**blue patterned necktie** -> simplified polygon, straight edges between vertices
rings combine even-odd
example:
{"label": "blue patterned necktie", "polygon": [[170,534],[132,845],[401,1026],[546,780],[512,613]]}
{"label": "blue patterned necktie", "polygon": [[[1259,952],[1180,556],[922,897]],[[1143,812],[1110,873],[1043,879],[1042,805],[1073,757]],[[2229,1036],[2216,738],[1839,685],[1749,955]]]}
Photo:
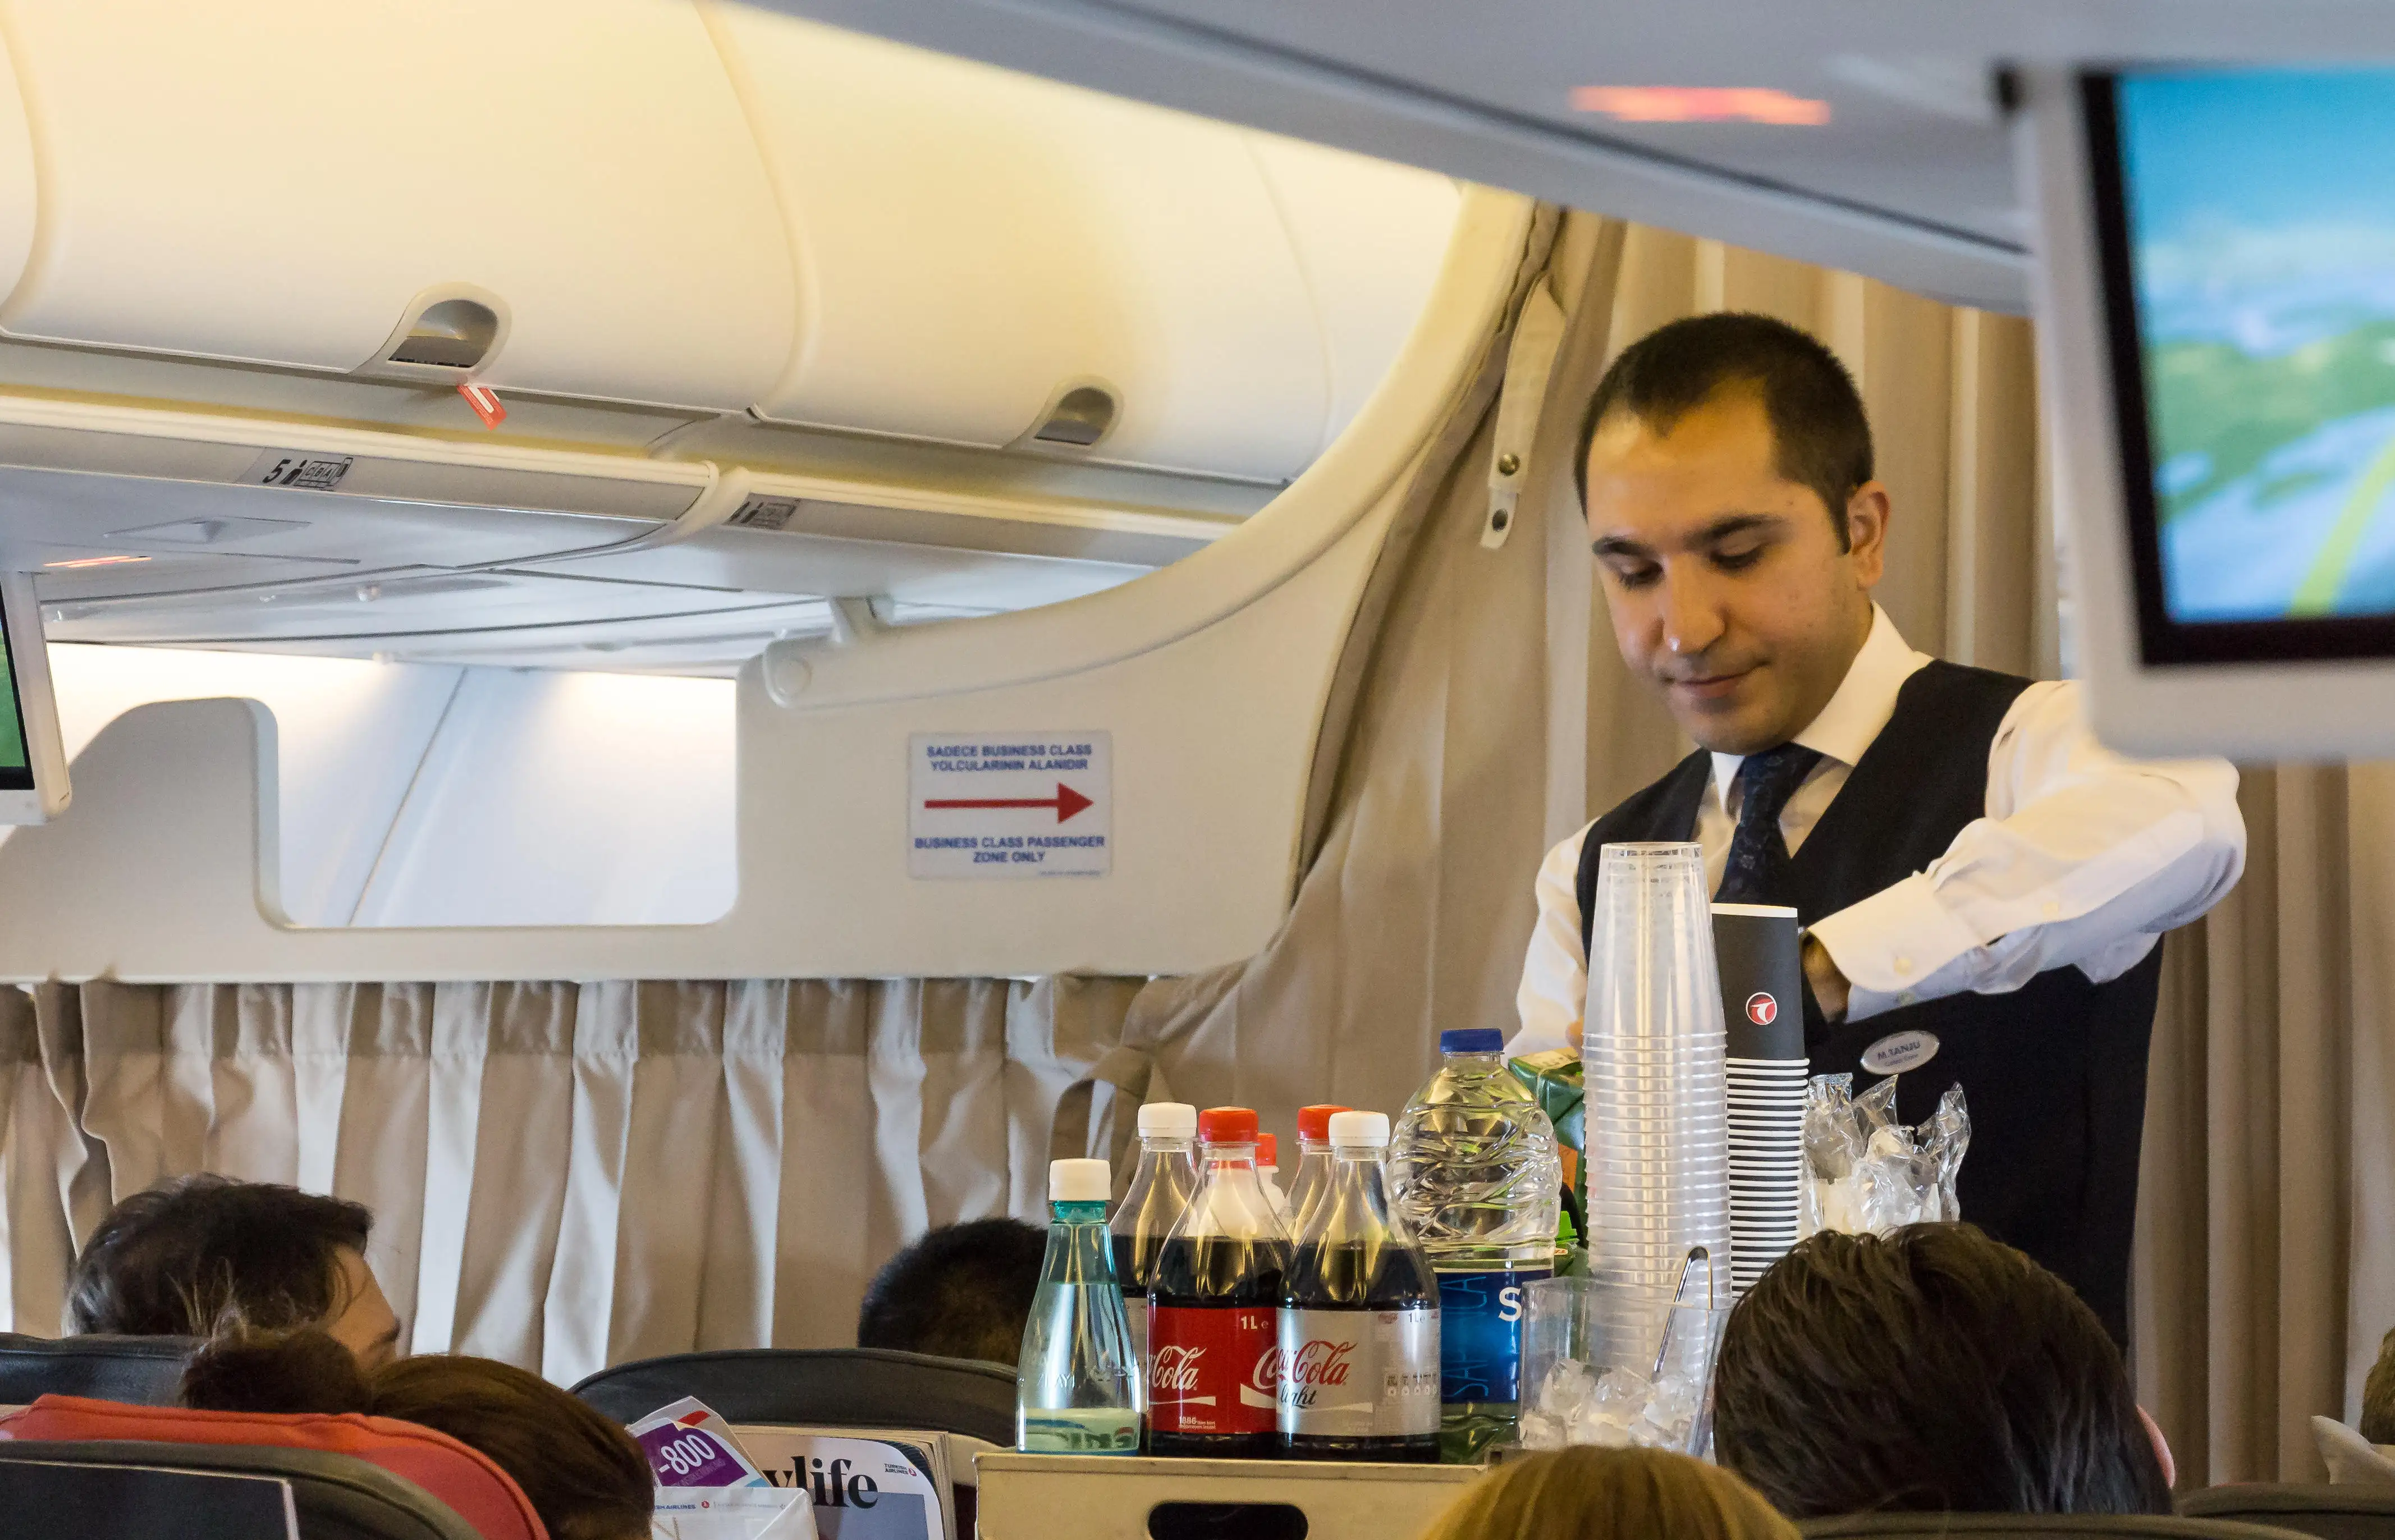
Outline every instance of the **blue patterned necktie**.
{"label": "blue patterned necktie", "polygon": [[1715,902],[1727,903],[1788,904],[1794,902],[1790,873],[1792,859],[1779,823],[1788,800],[1823,757],[1819,752],[1792,743],[1743,757],[1736,774],[1742,799]]}

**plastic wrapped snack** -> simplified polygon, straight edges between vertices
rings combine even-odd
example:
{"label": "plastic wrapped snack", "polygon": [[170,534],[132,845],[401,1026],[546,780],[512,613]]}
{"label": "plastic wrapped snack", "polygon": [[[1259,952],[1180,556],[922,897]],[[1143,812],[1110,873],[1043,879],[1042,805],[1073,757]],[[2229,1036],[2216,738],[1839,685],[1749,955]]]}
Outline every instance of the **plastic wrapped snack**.
{"label": "plastic wrapped snack", "polygon": [[1961,1085],[1950,1086],[1933,1116],[1916,1128],[1896,1121],[1897,1078],[1889,1076],[1859,1096],[1852,1092],[1851,1074],[1812,1076],[1807,1085],[1804,1128],[1806,1176],[1800,1232],[1807,1235],[1822,1231],[1879,1234],[1915,1222],[1960,1220],[1962,1215],[1954,1186],[1970,1139],[1970,1123]]}

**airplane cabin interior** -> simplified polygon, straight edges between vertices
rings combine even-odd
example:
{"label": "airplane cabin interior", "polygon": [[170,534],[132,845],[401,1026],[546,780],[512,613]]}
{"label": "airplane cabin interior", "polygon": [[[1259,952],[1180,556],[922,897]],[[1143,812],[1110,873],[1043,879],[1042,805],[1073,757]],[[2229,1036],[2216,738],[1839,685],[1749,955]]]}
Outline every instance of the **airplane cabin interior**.
{"label": "airplane cabin interior", "polygon": [[[2395,19],[2330,0],[1863,11],[1837,1],[1261,7],[1245,0],[0,1],[0,1530],[308,1540],[1071,1540],[1596,1534],[1651,1540],[2103,1533],[2203,1540],[2395,1540]],[[1634,1471],[1655,1511],[1604,1507]]]}

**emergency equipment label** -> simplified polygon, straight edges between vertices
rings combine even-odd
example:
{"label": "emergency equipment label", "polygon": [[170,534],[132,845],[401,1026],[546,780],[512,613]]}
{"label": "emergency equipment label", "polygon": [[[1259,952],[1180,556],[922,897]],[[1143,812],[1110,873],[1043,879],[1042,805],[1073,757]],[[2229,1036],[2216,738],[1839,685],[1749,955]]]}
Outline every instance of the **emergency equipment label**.
{"label": "emergency equipment label", "polygon": [[910,740],[909,872],[915,878],[947,878],[1106,875],[1111,868],[1110,734],[1103,731],[1004,731],[981,734],[916,734]]}

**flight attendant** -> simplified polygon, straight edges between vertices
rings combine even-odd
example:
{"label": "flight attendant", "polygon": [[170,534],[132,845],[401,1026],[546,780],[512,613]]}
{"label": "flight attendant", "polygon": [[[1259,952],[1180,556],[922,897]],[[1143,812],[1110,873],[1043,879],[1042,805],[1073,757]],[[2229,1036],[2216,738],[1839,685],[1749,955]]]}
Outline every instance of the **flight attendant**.
{"label": "flight attendant", "polygon": [[2161,932],[2201,916],[2241,875],[2245,838],[2229,763],[2131,761],[2102,747],[2084,726],[2077,688],[1958,665],[1917,652],[1873,601],[1892,512],[1854,382],[1828,349],[1799,330],[1760,315],[1714,314],[1668,324],[1624,351],[1601,380],[1584,417],[1577,465],[1590,532],[1621,654],[1700,747],[1675,769],[1549,852],[1536,880],[1540,915],[1520,984],[1518,1053],[1576,1041],[1585,1004],[1588,921],[1604,842],[1699,841],[1717,901],[1794,905],[1805,927],[1806,1032],[1812,1073],[1855,1072],[1859,1088],[1899,1066],[1901,1115],[1919,1123],[1949,1084],[1963,1084],[1975,1131],[1958,1182],[1963,1217],[2034,1257],[2075,1286],[2117,1338],[2125,1340],[2129,1254]]}

